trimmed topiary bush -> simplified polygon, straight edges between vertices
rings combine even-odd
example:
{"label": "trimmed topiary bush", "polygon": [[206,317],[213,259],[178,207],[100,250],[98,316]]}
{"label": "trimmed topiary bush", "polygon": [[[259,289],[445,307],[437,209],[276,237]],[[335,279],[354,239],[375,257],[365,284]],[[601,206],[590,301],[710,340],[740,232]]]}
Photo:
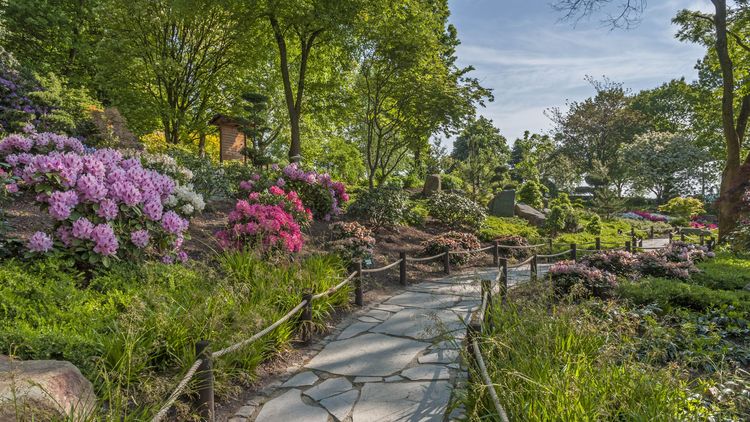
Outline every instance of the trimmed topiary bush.
{"label": "trimmed topiary bush", "polygon": [[600,235],[602,231],[601,219],[598,214],[594,214],[587,224],[585,228],[586,232],[592,234],[596,235]]}
{"label": "trimmed topiary bush", "polygon": [[530,180],[522,184],[517,193],[518,201],[540,210],[544,209],[544,204],[542,188],[541,184],[538,181]]}

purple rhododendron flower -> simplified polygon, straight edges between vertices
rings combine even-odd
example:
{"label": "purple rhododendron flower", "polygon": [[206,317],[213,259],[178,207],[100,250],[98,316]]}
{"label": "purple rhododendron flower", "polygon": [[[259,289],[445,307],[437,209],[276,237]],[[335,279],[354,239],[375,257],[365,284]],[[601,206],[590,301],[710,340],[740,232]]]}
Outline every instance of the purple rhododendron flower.
{"label": "purple rhododendron flower", "polygon": [[141,229],[143,230],[138,230],[131,233],[131,241],[135,246],[139,248],[143,248],[147,246],[150,239],[150,235],[148,231],[149,230],[145,230]]}
{"label": "purple rhododendron flower", "polygon": [[168,232],[173,234],[177,234],[187,229],[188,223],[185,219],[181,218],[178,214],[173,211],[167,211],[163,216],[161,220],[161,224],[162,228]]}
{"label": "purple rhododendron flower", "polygon": [[82,217],[73,222],[71,234],[76,238],[84,240],[87,240],[91,238],[94,228],[94,224],[85,217]]}
{"label": "purple rhododendron flower", "polygon": [[47,252],[51,250],[53,246],[53,241],[51,237],[45,233],[40,231],[36,231],[31,237],[28,242],[28,247],[30,251],[37,252]]}
{"label": "purple rhododendron flower", "polygon": [[119,246],[117,238],[112,227],[108,224],[99,224],[91,231],[91,240],[95,241],[94,252],[95,252],[105,256],[110,256],[115,254]]}

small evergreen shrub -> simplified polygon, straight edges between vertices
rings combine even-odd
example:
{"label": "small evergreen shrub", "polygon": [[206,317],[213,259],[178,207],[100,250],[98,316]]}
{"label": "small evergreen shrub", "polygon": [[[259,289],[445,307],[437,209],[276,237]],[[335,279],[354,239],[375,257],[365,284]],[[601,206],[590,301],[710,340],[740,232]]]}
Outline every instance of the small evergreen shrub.
{"label": "small evergreen shrub", "polygon": [[425,226],[424,225],[429,215],[429,210],[420,202],[411,202],[404,215],[404,222],[410,226],[417,227]]}
{"label": "small evergreen shrub", "polygon": [[486,218],[486,214],[484,210],[480,205],[461,195],[453,193],[446,193],[442,192],[434,195],[429,199],[428,206],[430,215],[447,226],[456,227],[464,226],[472,228],[478,229]]}
{"label": "small evergreen shrub", "polygon": [[464,181],[458,176],[451,174],[441,174],[441,189],[445,191],[459,191],[463,190],[464,186]]}
{"label": "small evergreen shrub", "polygon": [[601,219],[598,214],[594,214],[587,224],[585,228],[586,232],[592,234],[596,235],[600,235],[602,231]]}
{"label": "small evergreen shrub", "polygon": [[541,184],[538,181],[530,180],[523,184],[517,192],[518,201],[540,210],[544,209],[544,204],[542,188]]}
{"label": "small evergreen shrub", "polygon": [[691,217],[705,212],[704,206],[702,201],[696,198],[688,197],[674,197],[665,204],[659,206],[659,210],[673,216],[687,220]]}

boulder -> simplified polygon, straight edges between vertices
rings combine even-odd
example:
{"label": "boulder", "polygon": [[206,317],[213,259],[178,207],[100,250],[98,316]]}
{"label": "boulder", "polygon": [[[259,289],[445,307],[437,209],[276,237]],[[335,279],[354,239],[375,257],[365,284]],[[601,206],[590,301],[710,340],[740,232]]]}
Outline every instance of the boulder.
{"label": "boulder", "polygon": [[432,195],[441,191],[441,176],[438,174],[433,174],[427,176],[424,184],[423,193],[426,197]]}
{"label": "boulder", "polygon": [[545,224],[546,220],[545,214],[528,205],[521,203],[515,203],[515,214],[520,217],[528,221],[533,225],[537,226],[541,226]]}
{"label": "boulder", "polygon": [[515,190],[505,190],[496,194],[494,198],[490,202],[488,206],[490,215],[498,217],[514,217],[515,199]]}
{"label": "boulder", "polygon": [[96,398],[91,384],[72,363],[65,361],[42,360],[36,361],[21,361],[5,358],[0,360],[0,420],[58,420],[66,417],[72,420],[85,420],[96,412]]}

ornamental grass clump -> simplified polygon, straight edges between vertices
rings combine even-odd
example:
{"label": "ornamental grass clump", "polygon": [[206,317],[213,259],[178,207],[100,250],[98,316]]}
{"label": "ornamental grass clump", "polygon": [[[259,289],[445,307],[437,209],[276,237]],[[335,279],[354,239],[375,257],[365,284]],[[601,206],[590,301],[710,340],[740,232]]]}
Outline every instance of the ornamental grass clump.
{"label": "ornamental grass clump", "polygon": [[318,173],[314,171],[305,171],[299,168],[295,162],[282,169],[277,165],[272,165],[268,170],[251,175],[250,179],[240,182],[240,192],[248,193],[255,192],[262,192],[273,186],[297,192],[301,200],[312,212],[315,219],[328,221],[333,217],[342,213],[341,206],[349,200],[345,185],[341,182],[333,181],[328,173]]}
{"label": "ornamental grass clump", "polygon": [[375,239],[371,230],[364,226],[356,222],[336,222],[329,227],[331,239],[327,244],[327,248],[334,253],[338,254],[345,262],[350,264],[364,259],[372,255],[375,244]]}
{"label": "ornamental grass clump", "polygon": [[36,202],[55,221],[52,232],[37,232],[28,241],[28,249],[36,254],[57,251],[72,256],[84,270],[99,264],[108,266],[113,259],[139,260],[148,257],[156,257],[165,262],[185,261],[189,258],[182,248],[189,222],[167,204],[167,199],[174,193],[175,183],[171,178],[156,171],[143,168],[139,159],[126,159],[117,151],[110,149],[86,151],[78,140],[50,133],[31,133],[27,135],[12,135],[0,141],[0,160],[8,164],[24,189],[30,189],[37,193]]}
{"label": "ornamental grass clump", "polygon": [[562,261],[554,264],[550,267],[549,272],[554,285],[555,293],[560,296],[565,296],[571,294],[578,296],[593,296],[601,298],[605,298],[610,297],[614,289],[617,285],[617,279],[615,275],[609,272],[580,263],[569,261]]}
{"label": "ornamental grass clump", "polygon": [[234,210],[230,212],[228,218],[229,222],[227,228],[216,233],[217,240],[221,248],[225,250],[259,249],[265,256],[278,252],[296,253],[300,251],[304,243],[301,231],[301,225],[306,227],[312,219],[312,215],[309,209],[305,209],[295,191],[286,192],[277,186],[271,186],[265,193],[254,192],[249,195],[247,200],[239,200],[236,204]]}
{"label": "ornamental grass clump", "polygon": [[[432,256],[437,255],[446,251],[446,249],[456,252],[474,250],[479,249],[481,245],[476,236],[470,233],[451,231],[431,238],[422,243],[423,253],[424,256]],[[450,264],[458,266],[468,263],[473,254],[450,254]]]}

